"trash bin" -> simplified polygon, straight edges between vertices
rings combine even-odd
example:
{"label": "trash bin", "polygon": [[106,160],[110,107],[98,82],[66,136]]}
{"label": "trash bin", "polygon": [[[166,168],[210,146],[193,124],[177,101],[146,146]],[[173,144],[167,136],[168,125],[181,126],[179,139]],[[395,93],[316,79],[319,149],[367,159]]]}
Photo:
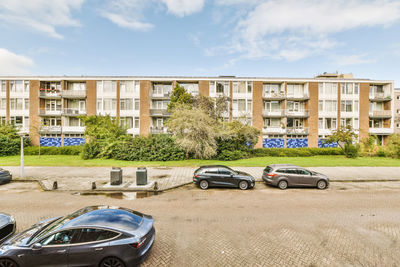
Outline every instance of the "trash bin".
{"label": "trash bin", "polygon": [[113,185],[121,185],[122,183],[122,169],[118,167],[112,167],[112,169],[110,173],[110,184]]}
{"label": "trash bin", "polygon": [[146,185],[147,183],[147,169],[143,167],[139,168],[137,168],[136,175],[136,185]]}

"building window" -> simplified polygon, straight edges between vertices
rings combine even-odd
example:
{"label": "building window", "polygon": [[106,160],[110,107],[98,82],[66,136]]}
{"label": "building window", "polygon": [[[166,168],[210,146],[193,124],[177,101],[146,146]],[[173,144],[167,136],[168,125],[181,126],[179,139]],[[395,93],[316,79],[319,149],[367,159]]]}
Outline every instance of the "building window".
{"label": "building window", "polygon": [[0,110],[6,110],[7,104],[7,99],[5,98],[0,98]]}
{"label": "building window", "polygon": [[287,95],[290,96],[302,96],[304,93],[304,85],[302,84],[288,84],[287,87]]}
{"label": "building window", "polygon": [[139,127],[139,117],[135,117],[135,124],[134,125],[137,130]]}
{"label": "building window", "polygon": [[0,86],[0,91],[2,92],[6,92],[6,88],[7,90],[6,85],[6,81],[1,81]]}
{"label": "building window", "polygon": [[0,125],[5,125],[6,123],[6,117],[0,117]]}
{"label": "building window", "polygon": [[104,99],[103,100],[103,104],[104,110],[110,111],[111,110],[116,110],[116,99],[106,98]]}
{"label": "building window", "polygon": [[136,111],[139,111],[140,109],[140,100],[139,99],[135,99],[135,103],[134,104],[135,106],[134,107]]}
{"label": "building window", "polygon": [[96,86],[97,84],[97,92],[103,92],[107,93],[112,92],[116,92],[116,88],[117,86],[116,81],[97,81]]}
{"label": "building window", "polygon": [[270,95],[283,94],[283,92],[280,84],[263,84],[263,91],[265,95]]}
{"label": "building window", "polygon": [[353,101],[349,100],[342,100],[341,103],[341,111],[344,112],[352,112],[353,110]]}
{"label": "building window", "polygon": [[22,98],[10,98],[10,110],[23,110],[24,99]]}
{"label": "building window", "polygon": [[69,82],[68,85],[68,90],[79,91],[86,90],[86,83],[84,82]]}
{"label": "building window", "polygon": [[332,130],[337,128],[336,122],[336,118],[325,118],[325,129],[332,129]]}
{"label": "building window", "polygon": [[319,118],[318,123],[318,127],[319,129],[323,129],[324,128],[323,125],[323,118]]}
{"label": "building window", "polygon": [[120,110],[133,110],[133,99],[129,98],[127,99],[120,99]]}
{"label": "building window", "polygon": [[52,99],[50,100],[46,99],[45,104],[45,109],[49,111],[61,111],[61,100],[56,100]]}
{"label": "building window", "polygon": [[11,117],[10,118],[10,123],[18,127],[23,126],[23,117],[21,116],[13,116]]}
{"label": "building window", "polygon": [[133,118],[131,117],[121,117],[120,120],[122,126],[127,128],[128,129],[134,128],[133,127]]}
{"label": "building window", "polygon": [[99,99],[98,97],[97,102],[97,110],[102,110],[103,109],[102,106],[102,99]]}
{"label": "building window", "polygon": [[49,117],[45,117],[47,118],[43,118],[42,121],[43,126],[61,126],[61,118]]}
{"label": "building window", "polygon": [[24,106],[25,110],[29,110],[29,102],[30,104],[29,98],[25,98],[24,100],[25,104]]}
{"label": "building window", "polygon": [[25,81],[24,84],[24,91],[27,92],[29,91],[30,87],[30,82],[29,81]]}
{"label": "building window", "polygon": [[253,83],[251,82],[247,82],[247,91],[250,95],[252,93],[253,85]]}
{"label": "building window", "polygon": [[198,94],[199,92],[199,87],[198,83],[179,83],[179,85],[185,89],[188,93],[194,94]]}

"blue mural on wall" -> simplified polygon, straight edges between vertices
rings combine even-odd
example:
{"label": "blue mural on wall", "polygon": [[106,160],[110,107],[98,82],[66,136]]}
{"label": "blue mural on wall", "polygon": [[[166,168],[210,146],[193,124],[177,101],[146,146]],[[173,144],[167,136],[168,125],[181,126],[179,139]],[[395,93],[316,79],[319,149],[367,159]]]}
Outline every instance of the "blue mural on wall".
{"label": "blue mural on wall", "polygon": [[64,138],[64,146],[76,146],[83,145],[85,143],[85,139],[83,138]]}
{"label": "blue mural on wall", "polygon": [[284,148],[284,139],[278,138],[264,138],[263,141],[263,147],[266,148]]}
{"label": "blue mural on wall", "polygon": [[41,146],[54,147],[61,147],[61,138],[49,137],[44,137],[40,138],[40,144]]}
{"label": "blue mural on wall", "polygon": [[327,143],[326,144],[325,139],[318,139],[318,147],[321,148],[334,148],[338,146],[336,142],[332,143]]}
{"label": "blue mural on wall", "polygon": [[308,138],[288,138],[287,141],[287,148],[297,148],[308,147]]}

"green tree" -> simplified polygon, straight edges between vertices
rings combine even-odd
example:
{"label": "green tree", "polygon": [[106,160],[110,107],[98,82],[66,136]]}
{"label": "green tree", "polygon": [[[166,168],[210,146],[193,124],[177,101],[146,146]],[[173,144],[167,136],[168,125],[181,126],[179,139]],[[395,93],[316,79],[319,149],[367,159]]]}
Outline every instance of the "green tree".
{"label": "green tree", "polygon": [[194,158],[205,159],[210,158],[216,154],[217,145],[216,140],[217,135],[216,131],[215,122],[204,110],[197,108],[190,108],[183,106],[178,106],[173,112],[166,124],[168,131],[176,137],[176,143],[180,148],[184,150],[187,160],[191,154]]}
{"label": "green tree", "polygon": [[230,98],[226,96],[220,96],[215,99],[212,98],[207,96],[202,96],[200,95],[195,97],[193,102],[193,106],[204,111],[206,113],[215,121],[222,121],[223,119],[223,114],[228,112],[229,110],[229,104]]}
{"label": "green tree", "polygon": [[358,156],[358,152],[359,148],[355,145],[353,144],[356,140],[358,136],[354,131],[354,129],[349,125],[345,126],[347,127],[341,127],[337,130],[334,130],[332,134],[326,141],[328,143],[335,143],[335,141],[344,152],[347,157],[349,157],[354,158]]}
{"label": "green tree", "polygon": [[400,134],[394,134],[390,136],[389,141],[387,147],[387,149],[389,153],[392,157],[400,158]]}
{"label": "green tree", "polygon": [[176,83],[176,84],[171,94],[170,101],[168,104],[167,109],[168,112],[172,112],[177,106],[183,105],[187,105],[190,107],[193,102],[193,96],[189,93],[187,92],[185,88]]}
{"label": "green tree", "polygon": [[7,123],[3,124],[0,124],[0,156],[2,156],[15,155],[19,153],[20,149],[20,138],[18,134],[17,135],[18,130],[14,125]]}

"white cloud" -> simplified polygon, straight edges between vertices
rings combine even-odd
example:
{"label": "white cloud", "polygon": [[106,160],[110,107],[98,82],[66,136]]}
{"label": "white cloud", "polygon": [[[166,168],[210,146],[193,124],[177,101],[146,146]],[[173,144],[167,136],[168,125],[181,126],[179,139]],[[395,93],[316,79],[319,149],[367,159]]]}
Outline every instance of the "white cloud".
{"label": "white cloud", "polygon": [[128,16],[118,14],[114,13],[103,12],[102,14],[103,16],[119,26],[124,28],[128,28],[134,30],[146,31],[154,27],[155,26],[150,23],[148,23],[142,22],[138,20],[133,19]]}
{"label": "white cloud", "polygon": [[343,55],[337,56],[333,58],[333,63],[340,66],[345,66],[358,65],[363,64],[372,63],[376,61],[376,59],[367,54],[356,54],[354,55]]}
{"label": "white cloud", "polygon": [[34,64],[33,60],[27,57],[20,55],[18,55],[6,49],[2,48],[0,48],[0,75],[25,75],[29,73],[29,68],[33,66]]}
{"label": "white cloud", "polygon": [[6,24],[17,25],[30,28],[48,35],[55,38],[61,39],[64,37],[56,31],[56,27],[75,27],[80,26],[79,21],[73,18],[71,14],[73,10],[79,10],[85,0],[28,0],[30,1],[22,0],[2,0],[0,3],[0,21]]}
{"label": "white cloud", "polygon": [[201,11],[203,8],[205,0],[159,0],[167,6],[168,10],[168,12],[173,14],[179,17],[182,17]]}
{"label": "white cloud", "polygon": [[[251,10],[239,19],[235,30],[232,34],[233,38],[226,44],[220,47],[209,49],[209,51],[224,51],[229,54],[236,54],[246,58],[269,58],[291,60],[296,60],[320,53],[336,46],[338,42],[332,38],[333,34],[353,29],[377,26],[388,27],[400,20],[400,1],[390,0],[332,0],[328,1],[312,0],[270,0],[260,1],[254,0],[249,3],[254,4]],[[243,0],[217,0],[217,4],[232,5],[243,4]]]}

